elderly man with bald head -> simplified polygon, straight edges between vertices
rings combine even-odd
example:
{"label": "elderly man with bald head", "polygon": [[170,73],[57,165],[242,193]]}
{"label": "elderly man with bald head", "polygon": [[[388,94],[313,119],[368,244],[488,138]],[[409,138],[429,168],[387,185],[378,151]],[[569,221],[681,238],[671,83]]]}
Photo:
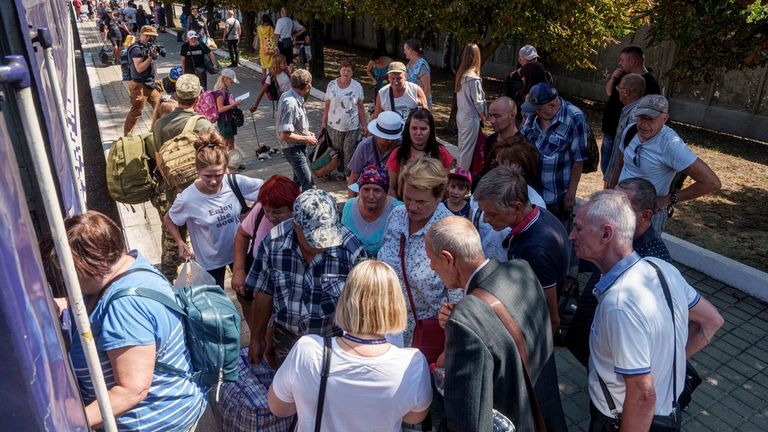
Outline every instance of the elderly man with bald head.
{"label": "elderly man with bald head", "polygon": [[[448,289],[463,289],[468,294],[454,306],[446,304],[440,311],[440,319],[446,330],[445,371],[445,424],[448,431],[489,431],[493,429],[493,408],[510,419],[519,430],[526,431],[536,430],[537,420],[545,424],[549,431],[565,431],[566,427],[559,394],[547,305],[540,285],[529,264],[521,259],[503,263],[485,258],[478,233],[467,219],[452,215],[434,223],[427,232],[425,239],[426,251],[432,268]],[[526,360],[538,405],[527,390],[524,365],[518,347],[495,311],[483,297],[501,304],[500,309],[515,322],[525,336]]]}

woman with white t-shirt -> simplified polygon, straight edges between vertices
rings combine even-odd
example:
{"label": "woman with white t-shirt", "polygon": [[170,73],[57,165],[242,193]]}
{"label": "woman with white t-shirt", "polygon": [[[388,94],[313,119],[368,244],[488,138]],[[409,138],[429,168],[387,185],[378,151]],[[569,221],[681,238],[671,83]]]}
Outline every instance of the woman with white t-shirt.
{"label": "woman with white t-shirt", "polygon": [[[200,134],[195,144],[197,179],[178,195],[172,206],[163,219],[164,224],[176,242],[179,249],[179,255],[183,260],[195,257],[198,263],[216,279],[217,284],[222,287],[227,266],[231,266],[233,259],[234,241],[240,221],[242,207],[240,201],[226,178],[229,160],[223,139],[218,132],[205,132]],[[255,201],[264,180],[235,174],[232,179],[246,200]],[[187,226],[192,246],[191,251],[180,234],[178,226]]]}
{"label": "woman with white t-shirt", "polygon": [[[418,424],[426,417],[432,398],[430,378],[426,359],[417,349],[399,348],[387,342],[384,335],[403,331],[406,324],[406,311],[405,302],[397,276],[391,267],[382,261],[368,260],[358,264],[350,272],[336,308],[335,323],[345,331],[344,336],[331,338],[330,366],[320,431],[402,431],[402,422]],[[271,412],[280,417],[298,414],[297,431],[314,431],[323,359],[324,339],[310,334],[299,339],[276,374],[269,390],[268,401]]]}
{"label": "woman with white t-shirt", "polygon": [[361,129],[363,134],[367,134],[363,89],[359,82],[353,79],[354,65],[349,61],[341,61],[340,77],[328,83],[326,90],[321,124],[321,128],[326,130],[332,146],[339,154],[340,165],[338,169],[346,179],[346,170],[358,143]]}

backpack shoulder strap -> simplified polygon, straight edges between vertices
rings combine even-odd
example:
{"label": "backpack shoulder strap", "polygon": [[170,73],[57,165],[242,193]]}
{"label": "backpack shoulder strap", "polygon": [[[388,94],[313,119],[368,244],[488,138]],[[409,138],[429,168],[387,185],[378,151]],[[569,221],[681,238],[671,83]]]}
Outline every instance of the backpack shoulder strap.
{"label": "backpack shoulder strap", "polygon": [[195,115],[189,119],[188,120],[185,125],[184,129],[182,130],[181,134],[185,134],[191,132],[193,132],[195,127],[198,120],[204,116],[199,115]]}
{"label": "backpack shoulder strap", "polygon": [[624,141],[623,139],[624,148],[626,149],[636,134],[637,132],[637,127],[636,123],[632,125],[631,125],[626,131],[624,135]]}
{"label": "backpack shoulder strap", "polygon": [[151,289],[136,287],[130,287],[121,290],[113,295],[109,300],[106,306],[108,308],[111,304],[114,301],[121,298],[131,296],[137,296],[153,300],[174,311],[183,316],[187,315],[185,311],[171,298],[156,291]]}

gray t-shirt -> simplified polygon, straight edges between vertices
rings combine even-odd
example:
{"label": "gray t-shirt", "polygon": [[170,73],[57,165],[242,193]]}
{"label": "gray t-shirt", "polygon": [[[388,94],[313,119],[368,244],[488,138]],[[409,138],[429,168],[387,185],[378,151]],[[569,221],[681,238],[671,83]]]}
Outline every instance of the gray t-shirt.
{"label": "gray t-shirt", "polygon": [[665,125],[659,133],[648,141],[640,143],[639,135],[635,135],[626,148],[620,143],[624,152],[624,164],[619,181],[629,178],[639,177],[647,180],[653,184],[659,197],[668,195],[670,186],[676,173],[683,171],[695,162],[697,157],[677,134],[672,129]]}
{"label": "gray t-shirt", "polygon": [[304,145],[303,143],[287,142],[279,139],[279,134],[284,132],[305,135],[309,134],[309,123],[304,104],[304,100],[293,88],[281,95],[278,104],[276,120],[276,130],[278,133],[278,139],[282,148],[285,148],[298,145]]}
{"label": "gray t-shirt", "polygon": [[225,35],[227,36],[227,40],[237,40],[239,39],[238,35],[240,31],[240,22],[236,18],[232,17],[226,20],[226,31]]}
{"label": "gray t-shirt", "polygon": [[364,170],[366,166],[373,164],[378,166],[384,168],[391,153],[395,149],[400,145],[401,141],[399,139],[393,149],[383,154],[379,152],[375,145],[375,136],[369,136],[362,140],[358,145],[349,163],[349,168],[352,172],[360,174]]}

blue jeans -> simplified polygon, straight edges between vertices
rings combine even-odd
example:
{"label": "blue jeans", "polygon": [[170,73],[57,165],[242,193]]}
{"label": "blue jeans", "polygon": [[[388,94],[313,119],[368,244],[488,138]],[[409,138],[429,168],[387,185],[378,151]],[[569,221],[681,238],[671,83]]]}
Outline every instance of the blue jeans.
{"label": "blue jeans", "polygon": [[614,137],[610,136],[606,134],[603,137],[600,154],[600,163],[601,171],[605,174],[608,164],[610,160],[613,149],[614,143]]}
{"label": "blue jeans", "polygon": [[293,179],[300,185],[302,192],[314,187],[314,186],[307,156],[306,145],[296,145],[282,149],[284,156],[293,169]]}

